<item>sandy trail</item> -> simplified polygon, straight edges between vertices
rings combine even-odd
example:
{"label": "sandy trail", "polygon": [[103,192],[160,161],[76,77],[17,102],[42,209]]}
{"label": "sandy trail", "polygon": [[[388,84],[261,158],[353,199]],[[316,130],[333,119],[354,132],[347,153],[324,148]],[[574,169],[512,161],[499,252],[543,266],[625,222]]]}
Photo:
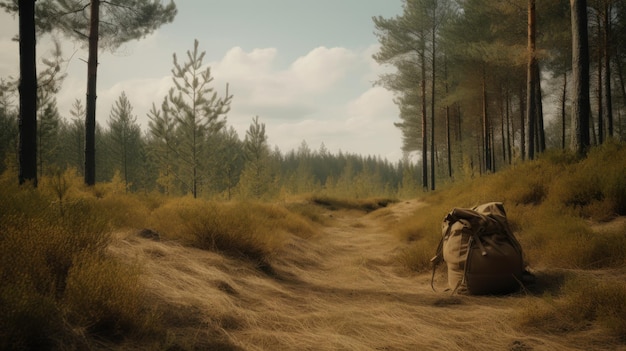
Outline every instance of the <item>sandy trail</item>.
{"label": "sandy trail", "polygon": [[262,272],[250,264],[214,253],[188,248],[165,242],[155,242],[130,235],[117,242],[112,249],[120,255],[137,258],[144,263],[147,285],[158,302],[168,307],[164,318],[177,327],[170,329],[173,345],[182,349],[263,350],[576,350],[577,340],[528,336],[515,328],[515,308],[525,296],[491,297],[450,296],[447,292],[433,292],[430,287],[430,274],[410,274],[401,268],[394,258],[406,245],[390,234],[390,227],[403,216],[418,215],[421,203],[408,200],[368,214],[356,211],[328,211],[332,221],[319,236],[307,240],[295,238],[271,261],[272,271]]}

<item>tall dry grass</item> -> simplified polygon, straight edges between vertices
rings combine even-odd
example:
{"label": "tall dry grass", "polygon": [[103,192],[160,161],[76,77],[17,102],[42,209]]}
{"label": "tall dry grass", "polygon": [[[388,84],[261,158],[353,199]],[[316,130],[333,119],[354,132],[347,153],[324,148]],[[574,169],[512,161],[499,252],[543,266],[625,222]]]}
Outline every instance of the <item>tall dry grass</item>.
{"label": "tall dry grass", "polygon": [[[137,262],[119,259],[109,253],[113,232],[124,230],[131,232],[147,227],[158,231],[163,239],[218,253],[213,256],[247,260],[263,269],[269,267],[291,238],[314,240],[320,248],[313,257],[321,257],[324,238],[317,235],[321,226],[333,223],[326,211],[341,209],[369,212],[382,208],[396,201],[388,198],[356,200],[317,196],[291,203],[219,202],[188,198],[168,198],[155,194],[140,195],[126,194],[120,184],[113,182],[86,188],[75,172],[67,171],[42,179],[38,190],[15,185],[15,174],[5,174],[0,179],[0,349],[13,350],[66,349],[91,349],[104,341],[114,344],[128,338],[150,339],[151,345],[168,345],[167,323],[183,321],[188,314],[172,315],[172,310],[161,311],[152,301],[142,278],[144,268]],[[579,159],[567,153],[557,152],[494,174],[452,185],[424,196],[421,200],[426,203],[413,215],[389,222],[395,236],[406,244],[404,250],[394,251],[397,262],[412,271],[426,272],[441,235],[441,223],[445,214],[455,207],[472,207],[488,201],[502,201],[507,210],[512,228],[521,242],[530,265],[539,269],[557,269],[569,272],[563,282],[538,297],[527,298],[519,313],[519,325],[534,332],[565,333],[583,331],[591,325],[601,327],[617,339],[625,334],[626,287],[602,272],[623,270],[626,265],[626,239],[622,228],[596,230],[594,225],[626,214],[626,145],[609,143],[591,151],[586,159]],[[215,323],[215,330],[238,329],[238,323],[256,323],[256,318],[240,322],[225,311],[224,318]],[[216,290],[233,296],[246,289],[222,276]],[[254,282],[277,291],[285,299],[283,287],[254,278]],[[324,272],[319,279],[318,304],[326,303],[322,283],[328,276]],[[350,229],[364,230],[373,216],[365,221],[355,221]],[[292,267],[297,272],[320,262],[306,262]],[[380,261],[359,258],[360,267],[367,267]],[[283,316],[276,316],[276,325],[281,326]],[[195,320],[184,323],[202,324],[207,321]],[[380,277],[372,273],[372,282]]]}
{"label": "tall dry grass", "polygon": [[199,199],[185,198],[169,199],[161,206],[153,210],[148,221],[149,226],[163,235],[166,239],[179,241],[184,244],[202,249],[217,251],[236,257],[248,259],[263,265],[267,264],[271,258],[285,243],[290,235],[305,238],[313,236],[317,231],[315,227],[308,219],[277,204],[246,202],[216,202]]}
{"label": "tall dry grass", "polygon": [[[552,289],[545,290],[552,283],[543,281],[546,286],[536,288],[545,292],[543,296],[524,300],[519,315],[519,325],[532,332],[555,334],[584,332],[598,326],[613,336],[618,344],[626,341],[626,286],[623,281],[626,264],[626,238],[623,225],[601,230],[596,229],[600,224],[626,214],[626,144],[610,142],[592,150],[586,158],[580,159],[567,152],[554,152],[543,155],[538,160],[529,162],[477,179],[451,185],[445,189],[427,194],[421,199],[431,205],[399,223],[395,231],[396,236],[408,243],[408,248],[398,256],[399,262],[409,269],[416,271],[427,271],[431,266],[429,262],[441,237],[441,223],[446,213],[455,207],[470,208],[483,202],[498,201],[504,202],[510,224],[521,243],[531,268],[538,271],[558,269],[567,272],[565,280]],[[601,272],[616,270],[615,277]]]}
{"label": "tall dry grass", "polygon": [[89,195],[70,174],[61,174],[52,179],[44,177],[38,191],[27,185],[22,187],[15,185],[12,177],[4,176],[0,180],[0,292],[0,350],[29,350],[67,348],[88,348],[91,341],[85,335],[98,335],[103,338],[117,338],[134,333],[140,334],[149,329],[143,313],[142,292],[137,286],[138,273],[106,254],[111,238],[110,234],[118,215],[117,207]]}
{"label": "tall dry grass", "polygon": [[600,279],[589,274],[568,274],[563,284],[555,294],[545,294],[544,296],[525,300],[518,315],[518,323],[528,331],[563,335],[568,333],[585,331],[597,327],[602,328],[618,342],[626,342],[626,282],[620,279]]}
{"label": "tall dry grass", "polygon": [[564,268],[581,268],[585,269],[611,267],[618,267],[626,264],[626,239],[621,231],[596,233],[592,229],[591,224],[610,220],[620,215],[626,215],[626,143],[609,142],[592,150],[586,158],[580,159],[566,152],[558,151],[542,155],[540,159],[512,167],[503,171],[476,179],[453,184],[445,189],[426,194],[422,199],[431,205],[427,208],[420,208],[420,212],[398,224],[396,233],[399,238],[411,242],[413,246],[399,259],[412,269],[423,270],[429,268],[427,247],[435,247],[441,236],[441,225],[444,215],[455,207],[470,208],[485,202],[499,201],[504,203],[510,224],[523,246],[531,264],[538,266],[554,266]]}

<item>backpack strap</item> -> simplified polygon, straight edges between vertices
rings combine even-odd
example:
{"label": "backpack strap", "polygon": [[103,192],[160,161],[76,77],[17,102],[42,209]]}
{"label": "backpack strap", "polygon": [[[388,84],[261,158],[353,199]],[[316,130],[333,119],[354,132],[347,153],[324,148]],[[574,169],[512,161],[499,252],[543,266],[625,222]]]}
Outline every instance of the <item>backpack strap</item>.
{"label": "backpack strap", "polygon": [[450,233],[451,229],[450,214],[444,219],[448,222],[448,226],[445,235],[442,235],[436,251],[436,255],[429,260],[432,264],[431,286],[432,290],[436,292],[434,285],[434,278],[436,269],[443,261],[443,243],[445,239],[447,239]]}

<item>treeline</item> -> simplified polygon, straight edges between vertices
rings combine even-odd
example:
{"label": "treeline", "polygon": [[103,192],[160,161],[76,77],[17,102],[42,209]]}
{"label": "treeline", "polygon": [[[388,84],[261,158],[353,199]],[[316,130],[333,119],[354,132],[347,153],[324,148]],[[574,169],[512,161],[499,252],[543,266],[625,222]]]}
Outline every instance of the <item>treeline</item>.
{"label": "treeline", "polygon": [[[188,195],[227,199],[274,199],[292,194],[319,192],[357,198],[386,195],[391,196],[411,196],[417,192],[415,175],[418,166],[410,162],[392,163],[379,157],[343,153],[331,154],[322,143],[319,150],[312,150],[304,140],[298,149],[285,153],[270,147],[263,123],[256,116],[242,139],[232,126],[228,126],[224,116],[231,98],[200,98],[195,101],[185,101],[176,87],[164,99],[161,108],[153,107],[149,114],[150,120],[148,130],[142,131],[127,95],[122,93],[111,108],[107,123],[96,127],[96,182],[118,182],[129,192],[158,192],[173,196]],[[84,106],[78,98],[65,118],[61,116],[54,98],[45,103],[43,98],[38,111],[38,175],[53,176],[71,169],[82,175],[84,171],[84,145],[85,141]],[[14,103],[16,93],[14,86],[4,83],[5,92],[0,99],[0,172],[17,172],[17,139],[18,127],[17,108]],[[213,96],[209,72],[203,71],[199,75],[205,78],[207,84],[193,96]],[[191,113],[191,105],[196,106],[196,114]],[[198,59],[200,55],[196,51],[191,57]],[[193,67],[187,62],[180,67]]]}
{"label": "treeline", "polygon": [[[244,137],[240,138],[234,128],[226,125],[218,130],[206,133],[195,139],[196,163],[190,163],[188,151],[193,140],[186,135],[183,125],[175,123],[170,127],[171,138],[158,138],[159,125],[152,120],[148,131],[142,132],[126,95],[122,93],[111,109],[107,124],[96,127],[96,152],[97,182],[116,182],[129,192],[159,192],[171,196],[194,195],[198,197],[228,199],[275,199],[301,193],[324,193],[340,196],[362,198],[376,196],[414,196],[419,188],[415,174],[419,174],[417,165],[409,162],[392,163],[379,157],[342,153],[332,154],[322,144],[318,150],[312,150],[304,140],[299,148],[285,153],[268,145],[264,125],[258,118],[254,118]],[[47,117],[42,111],[39,121],[46,121],[39,130],[38,173],[42,176],[53,176],[71,169],[81,175],[84,170],[84,109],[80,100],[76,100],[68,118],[62,118],[58,112]],[[17,172],[17,118],[15,110],[0,109],[0,172]]]}
{"label": "treeline", "polygon": [[[142,131],[133,110],[132,103],[123,91],[114,103],[105,125],[95,124],[96,182],[115,182],[128,192],[158,192],[172,196],[191,195],[195,197],[230,199],[275,199],[295,194],[319,192],[340,196],[359,198],[377,196],[414,196],[418,188],[415,178],[418,165],[404,160],[394,164],[378,157],[339,153],[331,154],[322,144],[319,150],[311,150],[304,140],[298,149],[285,153],[270,147],[263,123],[255,116],[242,139],[226,121],[232,99],[227,87],[222,97],[213,86],[210,68],[203,65],[204,52],[199,52],[199,44],[196,40],[193,50],[188,51],[184,63],[174,55],[173,86],[160,105],[154,104],[148,114],[149,121],[147,130]],[[70,169],[82,176],[85,171],[85,106],[77,98],[67,116],[62,116],[56,105],[55,94],[64,78],[56,68],[63,57],[58,49],[45,63],[47,68],[40,73],[39,80],[49,82],[39,87],[37,117],[37,173],[41,176],[57,176]],[[0,98],[0,172],[18,171],[18,113],[16,103],[17,93],[16,84],[2,81],[3,94]]]}
{"label": "treeline", "polygon": [[[610,0],[538,2],[534,0],[495,1],[405,0],[402,14],[392,18],[374,17],[373,22],[381,46],[373,59],[396,68],[394,72],[381,76],[378,83],[393,91],[400,110],[400,120],[396,125],[403,134],[403,152],[418,154],[416,165],[406,160],[393,164],[380,158],[348,154],[330,154],[323,146],[313,152],[304,141],[301,147],[285,154],[268,146],[264,124],[255,116],[245,136],[240,136],[226,123],[232,100],[227,84],[223,93],[213,88],[210,67],[206,67],[197,41],[182,61],[174,54],[173,89],[150,109],[148,130],[140,130],[130,99],[122,93],[111,109],[106,125],[86,126],[92,116],[78,99],[67,117],[58,112],[55,95],[63,81],[58,65],[62,60],[59,48],[44,63],[37,79],[37,175],[49,175],[70,168],[85,176],[85,184],[93,185],[88,174],[95,173],[95,182],[119,180],[127,191],[157,191],[169,195],[233,198],[274,198],[288,194],[323,191],[345,196],[397,195],[408,196],[422,190],[435,189],[435,184],[491,173],[515,163],[534,158],[550,148],[582,150],[610,139],[626,139],[626,35],[626,2]],[[2,80],[0,102],[0,171],[22,167],[17,161],[25,149],[18,149],[17,82]],[[588,53],[572,64],[572,42],[580,42],[583,31]],[[92,129],[95,136],[95,157],[89,152]],[[587,20],[571,24],[572,12]],[[587,95],[580,95],[578,87],[586,89]],[[586,80],[579,74],[586,69]]]}

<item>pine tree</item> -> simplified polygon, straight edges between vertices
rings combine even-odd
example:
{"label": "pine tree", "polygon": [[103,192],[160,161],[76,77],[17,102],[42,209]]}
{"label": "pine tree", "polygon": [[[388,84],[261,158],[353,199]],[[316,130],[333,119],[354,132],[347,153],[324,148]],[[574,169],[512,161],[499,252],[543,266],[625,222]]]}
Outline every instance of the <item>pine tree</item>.
{"label": "pine tree", "polygon": [[244,153],[246,161],[240,180],[239,186],[240,192],[243,197],[249,197],[259,199],[269,192],[272,182],[269,164],[270,150],[267,141],[267,136],[265,133],[265,124],[259,122],[258,115],[253,120],[248,130],[244,142]]}
{"label": "pine tree", "polygon": [[[149,153],[150,157],[156,161],[156,168],[158,172],[157,183],[165,195],[170,195],[174,188],[175,171],[174,156],[176,140],[174,134],[176,125],[167,108],[157,109],[153,103],[151,109],[148,114],[150,120],[148,124],[151,138],[148,144]],[[162,104],[166,106],[167,97]]]}
{"label": "pine tree", "polygon": [[109,126],[112,142],[109,149],[117,164],[117,168],[120,172],[125,185],[125,191],[128,192],[131,184],[131,180],[141,171],[141,149],[142,147],[140,127],[137,122],[137,118],[132,113],[132,107],[125,93],[123,91],[112,108],[110,113]]}
{"label": "pine tree", "polygon": [[60,47],[60,43],[55,42],[55,47],[52,53],[52,58],[42,60],[45,68],[39,75],[37,79],[39,83],[37,94],[37,118],[38,122],[37,131],[38,159],[38,171],[40,175],[44,175],[51,167],[57,157],[57,154],[61,147],[59,142],[58,135],[60,131],[61,119],[57,106],[56,96],[66,75],[60,73],[60,66],[62,62],[62,53]]}
{"label": "pine tree", "polygon": [[[44,31],[59,30],[69,37],[83,42],[88,47],[87,78],[87,94],[85,124],[85,184],[94,186],[96,179],[96,84],[98,63],[98,51],[102,48],[114,50],[127,41],[143,38],[164,24],[172,21],[177,11],[173,0],[167,5],[162,5],[160,1],[148,0],[129,0],[122,3],[115,1],[87,0],[40,0],[37,4],[37,26]],[[4,3],[3,7],[10,11],[14,8]]]}
{"label": "pine tree", "polygon": [[210,67],[203,68],[204,50],[201,54],[198,50],[199,42],[195,39],[193,51],[187,51],[187,61],[180,64],[175,53],[173,57],[174,68],[172,70],[175,88],[170,89],[166,102],[163,106],[164,113],[169,113],[176,122],[176,136],[178,140],[178,145],[174,150],[181,163],[181,176],[187,189],[195,198],[198,194],[198,187],[203,180],[202,173],[202,161],[201,157],[207,134],[219,132],[226,124],[225,115],[229,112],[232,95],[228,95],[228,84],[224,97],[219,97],[216,91],[210,85],[214,79],[211,75]]}

